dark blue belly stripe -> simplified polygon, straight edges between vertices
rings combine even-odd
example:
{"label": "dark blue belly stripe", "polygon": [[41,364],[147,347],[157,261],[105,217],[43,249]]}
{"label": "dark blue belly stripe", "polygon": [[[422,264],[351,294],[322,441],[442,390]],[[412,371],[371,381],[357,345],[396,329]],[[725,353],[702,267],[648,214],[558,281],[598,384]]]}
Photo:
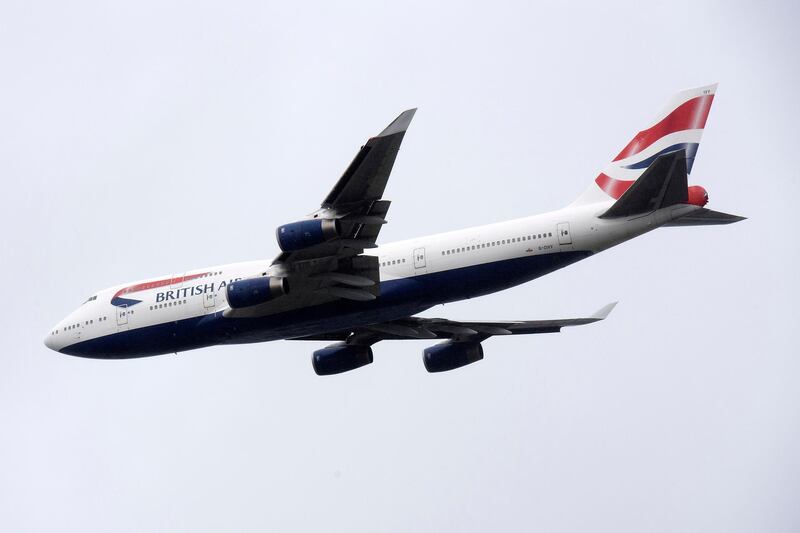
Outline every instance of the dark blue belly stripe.
{"label": "dark blue belly stripe", "polygon": [[584,251],[566,251],[552,254],[529,256],[382,282],[379,299],[369,302],[358,302],[343,300],[258,318],[224,318],[221,312],[177,321],[134,329],[80,342],[62,349],[62,353],[84,357],[110,359],[141,357],[179,352],[214,345],[258,342],[319,334],[403,318],[418,313],[435,305],[479,296],[503,290],[537,278],[587,257],[592,253]]}

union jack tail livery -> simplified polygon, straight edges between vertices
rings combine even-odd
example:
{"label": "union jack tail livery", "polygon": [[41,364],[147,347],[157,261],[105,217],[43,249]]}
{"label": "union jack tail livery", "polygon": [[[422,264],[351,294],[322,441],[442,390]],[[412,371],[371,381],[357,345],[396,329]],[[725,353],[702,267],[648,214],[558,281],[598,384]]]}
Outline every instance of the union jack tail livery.
{"label": "union jack tail livery", "polygon": [[[717,84],[683,90],[673,95],[647,128],[637,133],[630,141],[596,178],[594,182],[572,205],[581,205],[607,201],[611,199],[618,200],[659,156],[683,150],[685,155],[687,175],[691,171],[716,90]],[[698,205],[705,205],[706,197],[705,190],[700,187],[689,187],[689,202]]]}

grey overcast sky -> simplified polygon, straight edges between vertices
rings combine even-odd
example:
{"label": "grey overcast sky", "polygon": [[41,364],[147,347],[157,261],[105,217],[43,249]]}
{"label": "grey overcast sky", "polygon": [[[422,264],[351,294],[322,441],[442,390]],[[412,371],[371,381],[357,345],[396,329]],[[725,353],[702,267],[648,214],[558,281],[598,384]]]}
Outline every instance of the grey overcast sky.
{"label": "grey overcast sky", "polygon": [[[0,530],[10,531],[334,531],[784,532],[800,530],[800,418],[798,411],[798,151],[800,10],[795,2],[344,2],[47,2],[6,0],[0,4],[0,163],[4,349],[0,353]],[[59,355],[42,346],[47,330],[94,291],[117,283],[209,265],[275,256],[274,227],[314,210],[363,142],[405,109],[419,106],[385,195],[394,202],[381,242],[534,214],[567,205],[677,89],[720,81],[691,180],[708,188],[713,208],[750,217],[729,227],[662,229],[527,285],[488,297],[432,309],[427,316],[491,319],[575,316],[620,300],[608,321],[551,335],[490,339],[484,361],[451,373],[429,376],[421,364],[422,342],[380,343],[374,364],[332,379],[314,376],[309,353],[321,344],[284,342],[218,348],[130,361],[94,361]]]}

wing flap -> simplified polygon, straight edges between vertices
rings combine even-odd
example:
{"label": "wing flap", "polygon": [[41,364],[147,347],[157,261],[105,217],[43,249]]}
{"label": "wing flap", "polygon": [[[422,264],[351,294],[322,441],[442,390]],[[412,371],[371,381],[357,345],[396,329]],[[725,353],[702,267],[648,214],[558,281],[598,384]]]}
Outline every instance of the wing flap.
{"label": "wing flap", "polygon": [[514,335],[551,333],[558,332],[564,327],[584,325],[600,321],[607,318],[618,302],[612,302],[587,317],[547,320],[515,321],[454,321],[445,319],[413,317],[347,330],[318,335],[300,337],[290,340],[337,340],[371,345],[382,340],[448,339],[458,341],[479,342],[494,335]]}

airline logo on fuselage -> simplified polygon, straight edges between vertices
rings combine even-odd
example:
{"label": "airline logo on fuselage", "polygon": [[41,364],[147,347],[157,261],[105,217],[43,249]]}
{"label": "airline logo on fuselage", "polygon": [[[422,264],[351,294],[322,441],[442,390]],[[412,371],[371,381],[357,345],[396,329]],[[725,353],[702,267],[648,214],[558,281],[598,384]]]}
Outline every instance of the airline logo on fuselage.
{"label": "airline logo on fuselage", "polygon": [[134,306],[143,300],[123,297],[130,294],[165,287],[172,287],[166,290],[156,293],[156,302],[162,302],[224,289],[228,284],[242,278],[237,278],[226,281],[203,283],[185,287],[179,286],[186,282],[206,277],[209,273],[194,274],[145,282],[123,288],[113,295],[110,303],[115,306]]}

